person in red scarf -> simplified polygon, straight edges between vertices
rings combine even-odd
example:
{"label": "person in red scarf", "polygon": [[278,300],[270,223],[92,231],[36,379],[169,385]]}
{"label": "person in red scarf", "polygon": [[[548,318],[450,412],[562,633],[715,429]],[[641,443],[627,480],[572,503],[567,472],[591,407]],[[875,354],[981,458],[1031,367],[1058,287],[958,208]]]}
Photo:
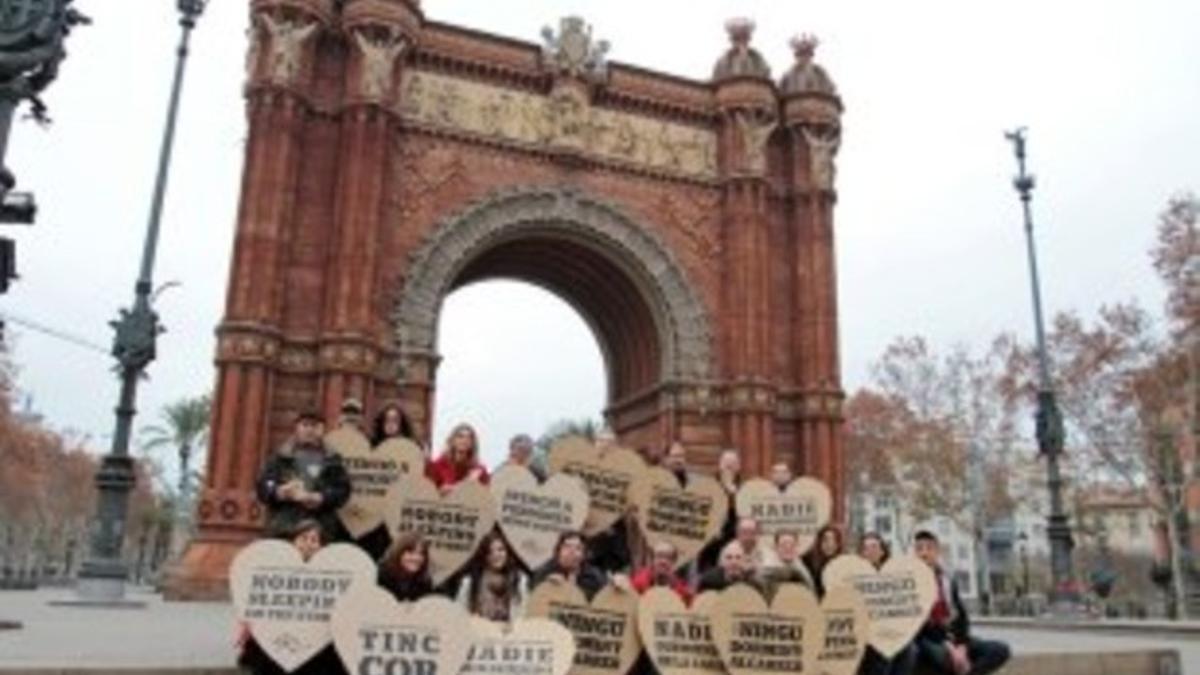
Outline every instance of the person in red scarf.
{"label": "person in red scarf", "polygon": [[915,554],[933,569],[937,581],[938,595],[927,619],[916,639],[919,663],[934,672],[944,675],[986,675],[1000,669],[1009,659],[1011,654],[1008,645],[1002,642],[982,640],[971,635],[969,617],[960,597],[957,584],[952,575],[947,575],[940,565],[940,545],[936,536],[928,530],[919,530],[914,537]]}
{"label": "person in red scarf", "polygon": [[445,450],[436,460],[426,465],[426,476],[444,493],[449,491],[458,483],[468,480],[476,480],[484,484],[488,483],[489,477],[486,467],[479,462],[478,438],[474,428],[466,423],[460,423],[453,428],[447,440]]}
{"label": "person in red scarf", "polygon": [[659,586],[668,588],[677,594],[685,605],[690,605],[693,594],[691,589],[686,580],[676,573],[676,567],[679,553],[675,546],[665,541],[657,541],[652,546],[652,559],[650,564],[636,571],[630,579],[631,586],[639,595],[644,593],[652,587]]}

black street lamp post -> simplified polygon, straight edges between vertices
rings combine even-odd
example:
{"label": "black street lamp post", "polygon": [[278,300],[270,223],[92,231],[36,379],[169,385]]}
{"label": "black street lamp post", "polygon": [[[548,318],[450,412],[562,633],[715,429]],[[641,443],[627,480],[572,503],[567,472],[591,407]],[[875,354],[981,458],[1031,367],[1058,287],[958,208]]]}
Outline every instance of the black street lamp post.
{"label": "black street lamp post", "polygon": [[[43,122],[47,120],[46,107],[38,96],[57,76],[60,63],[65,57],[64,41],[73,26],[89,23],[89,19],[70,6],[74,0],[0,0],[0,224],[33,224],[36,214],[36,204],[32,193],[14,191],[16,180],[14,173],[5,166],[9,135],[17,109],[24,102],[29,101],[33,118]],[[14,240],[0,236],[0,294],[6,293],[10,281],[16,278],[16,246]]]}
{"label": "black street lamp post", "polygon": [[1039,278],[1033,233],[1031,202],[1035,181],[1034,177],[1026,172],[1026,140],[1024,127],[1005,133],[1006,138],[1013,143],[1019,171],[1013,182],[1022,202],[1032,294],[1038,357],[1038,387],[1035,420],[1039,452],[1046,460],[1047,479],[1050,501],[1047,531],[1050,549],[1052,581],[1050,597],[1052,605],[1062,606],[1063,602],[1071,600],[1074,593],[1072,563],[1073,540],[1069,523],[1063,507],[1063,483],[1059,462],[1062,453],[1065,433],[1050,374],[1044,327]]}
{"label": "black street lamp post", "polygon": [[91,602],[119,602],[123,599],[128,572],[122,553],[128,507],[128,497],[135,480],[129,446],[138,384],[147,366],[155,359],[156,337],[163,331],[152,305],[152,275],[160,228],[160,223],[190,36],[208,0],[176,0],[182,27],[153,197],[132,310],[121,309],[119,320],[111,322],[116,334],[113,349],[121,379],[120,396],[115,410],[116,421],[110,454],[104,457],[96,479],[99,497],[97,520],[92,534],[90,556],[81,566],[78,588],[81,599]]}

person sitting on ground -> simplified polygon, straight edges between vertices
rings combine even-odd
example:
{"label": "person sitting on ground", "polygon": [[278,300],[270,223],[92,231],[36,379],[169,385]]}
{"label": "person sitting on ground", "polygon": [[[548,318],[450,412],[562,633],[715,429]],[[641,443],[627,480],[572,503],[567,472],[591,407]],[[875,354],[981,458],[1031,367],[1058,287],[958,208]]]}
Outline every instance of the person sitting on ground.
{"label": "person sitting on ground", "polygon": [[433,587],[429,566],[428,541],[418,532],[402,532],[395,537],[391,545],[379,562],[378,577],[378,585],[391,593],[397,601],[414,602],[432,593]]}
{"label": "person sitting on ground", "polygon": [[505,461],[501,464],[501,468],[512,465],[526,468],[532,473],[539,483],[544,482],[547,478],[547,474],[539,464],[534,461],[533,453],[535,444],[532,438],[527,434],[522,433],[513,436],[509,443],[509,454]]}
{"label": "person sitting on ground", "polygon": [[772,484],[782,492],[794,479],[794,474],[790,466],[787,462],[777,462],[772,465],[770,472],[770,480]]}
{"label": "person sitting on ground", "polygon": [[656,541],[651,545],[652,559],[650,564],[636,571],[630,579],[631,586],[639,595],[656,586],[666,587],[676,593],[686,605],[690,605],[692,598],[692,591],[686,580],[675,572],[679,556],[678,549],[672,544],[666,541]]}
{"label": "person sitting on ground", "polygon": [[489,478],[488,472],[479,459],[478,435],[470,424],[460,423],[454,427],[447,439],[445,450],[439,458],[426,466],[426,475],[442,493],[448,492],[460,482],[474,480],[487,485]]}
{"label": "person sitting on ground", "polygon": [[[277,664],[258,644],[250,633],[249,624],[242,622],[238,626],[238,635],[235,642],[236,647],[239,651],[237,662],[240,670],[249,672],[255,675],[282,675],[287,672]],[[322,526],[317,520],[304,518],[295,522],[291,530],[286,533],[286,537],[295,546],[304,562],[308,562],[323,546]],[[346,672],[332,644],[330,644],[291,673],[301,675],[334,675]]]}
{"label": "person sitting on ground", "polygon": [[459,602],[472,614],[491,621],[508,622],[521,618],[524,612],[524,602],[528,594],[528,578],[503,537],[498,531],[494,530],[482,540],[470,565],[458,595]]}
{"label": "person sitting on ground", "polygon": [[835,526],[829,523],[818,530],[815,543],[812,548],[803,558],[814,584],[814,589],[819,598],[824,597],[825,590],[822,575],[825,568],[831,560],[844,552],[844,545],[842,531]]}
{"label": "person sitting on ground", "polygon": [[937,581],[937,598],[925,623],[915,639],[919,665],[942,675],[985,675],[997,671],[1011,658],[1009,646],[1003,642],[978,639],[971,635],[969,617],[960,597],[956,580],[942,568],[940,561],[940,545],[936,536],[928,530],[919,530],[914,537],[914,547],[917,556],[933,570]]}
{"label": "person sitting on ground", "polygon": [[291,531],[300,520],[308,518],[314,519],[321,524],[325,541],[334,541],[344,537],[344,531],[335,513],[349,500],[351,492],[350,480],[339,455],[326,447],[323,442],[324,423],[316,413],[304,412],[297,416],[292,437],[266,461],[256,482],[257,499],[265,505],[267,518],[266,532],[271,536],[281,536]]}
{"label": "person sitting on ground", "polygon": [[[916,662],[916,648],[910,642],[890,659],[886,658],[873,647],[867,646],[859,672],[862,675],[908,675],[913,672]],[[858,554],[878,570],[890,559],[890,547],[877,532],[867,532],[861,537]]]}
{"label": "person sitting on ground", "polygon": [[607,584],[608,580],[604,572],[586,562],[587,558],[586,544],[582,533],[575,531],[566,531],[560,535],[555,546],[552,558],[534,574],[534,587],[551,580],[575,584],[589,600]]}
{"label": "person sitting on ground", "polygon": [[744,583],[756,589],[761,593],[761,586],[750,569],[745,565],[745,553],[740,543],[735,540],[726,544],[722,549],[719,557],[718,566],[710,570],[701,577],[698,588],[699,592],[710,591],[722,591],[736,583]]}
{"label": "person sitting on ground", "polygon": [[812,590],[814,585],[806,566],[801,558],[798,545],[799,537],[797,532],[790,530],[779,530],[774,537],[774,552],[758,571],[758,579],[768,601],[773,599],[781,584],[798,583]]}

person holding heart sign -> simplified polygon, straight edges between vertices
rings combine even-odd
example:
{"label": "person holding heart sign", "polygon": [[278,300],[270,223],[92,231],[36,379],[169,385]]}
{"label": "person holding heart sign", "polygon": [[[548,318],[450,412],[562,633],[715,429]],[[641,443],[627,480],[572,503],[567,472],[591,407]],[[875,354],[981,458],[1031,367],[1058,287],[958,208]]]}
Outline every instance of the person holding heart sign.
{"label": "person holding heart sign", "polygon": [[[873,647],[867,646],[859,672],[862,675],[909,675],[915,668],[917,655],[915,645],[910,643],[889,659],[885,657]],[[877,570],[881,569],[891,556],[889,546],[877,532],[868,532],[861,537],[859,547],[859,555],[866,560]]]}
{"label": "person holding heart sign", "polygon": [[[239,622],[237,635],[235,639],[235,647],[238,651],[237,663],[240,669],[258,675],[282,675],[289,672],[277,664],[252,637],[249,622]],[[322,525],[314,519],[301,519],[285,534],[300,554],[301,560],[307,563],[323,546]],[[291,671],[292,675],[338,675],[346,672],[332,645],[330,645],[295,670]]]}
{"label": "person holding heart sign", "polygon": [[488,620],[507,623],[521,618],[524,613],[524,602],[528,595],[528,580],[516,556],[510,549],[503,536],[497,531],[492,531],[482,541],[468,569],[465,580],[458,594],[458,601],[472,614]]}

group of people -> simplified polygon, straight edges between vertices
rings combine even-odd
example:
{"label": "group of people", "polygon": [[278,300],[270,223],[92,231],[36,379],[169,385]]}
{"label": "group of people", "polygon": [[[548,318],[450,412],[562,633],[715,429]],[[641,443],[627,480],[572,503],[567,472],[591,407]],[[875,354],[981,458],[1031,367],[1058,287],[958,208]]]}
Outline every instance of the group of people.
{"label": "group of people", "polygon": [[[742,480],[739,453],[728,449],[719,456],[717,478],[730,494],[730,509],[720,536],[687,565],[679,566],[679,552],[667,541],[642,541],[631,523],[621,519],[611,530],[589,538],[577,530],[560,534],[549,563],[538,569],[525,569],[497,527],[483,539],[470,563],[459,573],[436,587],[429,572],[429,543],[420,533],[375,531],[355,541],[378,562],[379,585],[401,601],[412,601],[437,593],[459,602],[471,613],[496,622],[520,619],[531,589],[550,580],[576,585],[589,599],[610,583],[639,594],[653,587],[667,587],[688,604],[698,592],[719,591],[739,583],[754,587],[769,600],[783,583],[801,584],[823,597],[822,573],[829,562],[846,551],[841,530],[831,524],[820,529],[810,552],[802,552],[800,532],[784,530],[765,538],[753,518],[737,516],[733,498]],[[335,516],[351,495],[350,479],[338,455],[323,445],[324,423],[317,414],[299,414],[291,439],[265,463],[257,484],[259,498],[267,509],[269,535],[290,538],[306,558],[323,542],[352,541]],[[937,536],[922,530],[914,538],[915,554],[932,568],[938,583],[938,598],[914,642],[889,659],[869,648],[860,673],[903,675],[917,670],[948,675],[982,675],[999,669],[1010,657],[1006,644],[982,640],[971,634],[968,615],[952,575],[942,568]],[[444,492],[463,480],[489,481],[489,472],[480,460],[477,434],[469,424],[459,424],[452,430],[440,455],[426,461],[425,476]],[[376,414],[370,436],[376,445],[394,436],[414,439],[413,427],[400,405],[386,405]],[[688,467],[685,448],[677,442],[662,450],[639,450],[648,464],[664,467],[685,484],[694,473]],[[526,434],[512,438],[506,462],[527,467],[541,480],[546,476],[533,462],[533,442]],[[862,535],[856,552],[879,569],[891,556],[887,542],[875,532]],[[770,480],[782,490],[794,479],[791,469],[785,462],[771,467]],[[362,426],[362,406],[352,399],[343,406],[341,423]],[[635,667],[635,672],[655,672],[644,656]],[[598,447],[616,442],[610,432],[597,439]]]}

